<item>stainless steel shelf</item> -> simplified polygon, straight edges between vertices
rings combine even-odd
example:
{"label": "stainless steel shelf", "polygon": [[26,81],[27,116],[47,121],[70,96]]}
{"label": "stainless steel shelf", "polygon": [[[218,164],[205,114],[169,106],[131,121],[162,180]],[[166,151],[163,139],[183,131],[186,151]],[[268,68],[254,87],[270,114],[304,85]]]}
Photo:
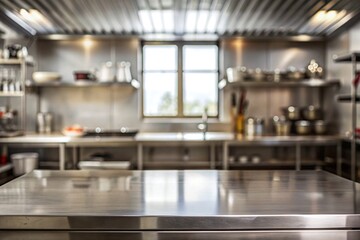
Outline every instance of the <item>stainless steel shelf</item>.
{"label": "stainless steel shelf", "polygon": [[40,87],[44,88],[59,87],[102,87],[131,86],[135,88],[140,88],[140,83],[136,80],[134,79],[130,82],[105,82],[87,81],[61,82],[61,81],[49,83],[34,83],[34,82],[25,84],[28,87]]}
{"label": "stainless steel shelf", "polygon": [[24,96],[24,93],[22,92],[0,92],[0,97],[20,97]]}
{"label": "stainless steel shelf", "polygon": [[[229,163],[229,167],[254,167],[252,168],[261,167],[277,167],[275,166],[282,167],[295,167],[296,165],[296,160],[292,161],[271,160],[266,160],[258,163],[250,163],[252,162],[245,163],[241,163],[237,162]],[[301,166],[307,166],[320,165],[324,165],[324,161],[316,160],[303,160],[305,161],[301,161]]]}
{"label": "stainless steel shelf", "polygon": [[33,66],[35,65],[33,61],[31,61],[23,59],[0,59],[0,64],[5,65],[18,65],[25,64],[29,66]]}
{"label": "stainless steel shelf", "polygon": [[355,61],[360,61],[360,52],[355,52],[353,53],[341,56],[334,57],[333,60],[336,62],[352,62],[353,60],[353,56],[355,56]]}
{"label": "stainless steel shelf", "polygon": [[167,161],[147,161],[143,163],[145,168],[164,168],[162,169],[171,168],[176,168],[180,167],[187,168],[191,168],[210,167],[210,162],[206,161],[171,161],[173,162]]}
{"label": "stainless steel shelf", "polygon": [[305,80],[293,81],[271,82],[242,81],[227,83],[227,87],[235,87],[262,88],[273,87],[271,88],[284,87],[325,87],[340,86],[340,81],[336,79],[329,80],[319,79],[303,79]]}
{"label": "stainless steel shelf", "polygon": [[[348,94],[345,94],[341,95],[337,95],[337,101],[342,102],[351,102],[352,100],[352,96]],[[356,97],[356,103],[359,103],[360,101],[360,97],[358,94]]]}
{"label": "stainless steel shelf", "polygon": [[227,141],[228,146],[260,146],[258,145],[265,146],[293,146],[296,144],[308,145],[306,144],[315,145],[322,145],[331,144],[329,145],[336,144],[342,137],[338,135],[318,135],[296,136],[263,136],[247,137],[240,135],[238,135],[235,140]]}

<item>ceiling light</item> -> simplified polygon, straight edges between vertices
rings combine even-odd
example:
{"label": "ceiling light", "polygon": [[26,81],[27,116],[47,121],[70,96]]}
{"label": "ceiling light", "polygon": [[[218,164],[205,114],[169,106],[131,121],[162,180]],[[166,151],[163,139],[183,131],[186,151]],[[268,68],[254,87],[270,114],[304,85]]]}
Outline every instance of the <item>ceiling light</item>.
{"label": "ceiling light", "polygon": [[327,12],[326,15],[326,19],[328,20],[332,20],[337,17],[338,12],[334,10],[331,10]]}
{"label": "ceiling light", "polygon": [[[7,17],[8,17],[19,25],[32,35],[34,35],[36,34],[36,30],[30,26],[24,21],[22,17],[17,14],[14,14],[13,12],[6,10],[5,9],[5,13]],[[25,8],[24,10],[26,11]]]}
{"label": "ceiling light", "polygon": [[94,43],[91,39],[87,38],[85,38],[82,43],[85,48],[91,48],[92,47]]}
{"label": "ceiling light", "polygon": [[33,20],[29,12],[29,11],[26,10],[26,9],[22,9],[20,10],[20,14],[23,18],[24,16],[24,19],[29,21],[33,21]]}
{"label": "ceiling light", "polygon": [[337,17],[338,13],[338,11],[334,10],[319,10],[314,16],[314,20],[319,23],[327,21],[332,21]]}

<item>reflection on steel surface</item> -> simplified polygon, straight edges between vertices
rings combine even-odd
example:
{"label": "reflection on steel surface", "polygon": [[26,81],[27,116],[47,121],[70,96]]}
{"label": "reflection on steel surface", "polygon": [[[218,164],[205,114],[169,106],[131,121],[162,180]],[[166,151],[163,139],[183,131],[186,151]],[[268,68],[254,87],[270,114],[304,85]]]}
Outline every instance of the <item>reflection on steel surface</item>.
{"label": "reflection on steel surface", "polygon": [[347,180],[325,172],[305,171],[214,171],[210,170],[194,171],[109,171],[35,171],[0,187],[0,229],[83,229],[126,230],[198,230],[301,229],[332,229],[359,228],[358,202],[359,184]]}

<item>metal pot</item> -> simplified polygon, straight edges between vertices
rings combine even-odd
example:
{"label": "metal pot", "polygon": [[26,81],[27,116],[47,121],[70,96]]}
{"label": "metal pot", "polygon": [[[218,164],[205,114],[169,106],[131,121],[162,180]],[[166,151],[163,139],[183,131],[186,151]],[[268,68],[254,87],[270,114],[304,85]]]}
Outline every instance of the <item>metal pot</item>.
{"label": "metal pot", "polygon": [[314,124],[314,128],[315,134],[320,135],[325,134],[326,132],[326,123],[322,120],[317,120],[319,121],[315,121]]}
{"label": "metal pot", "polygon": [[309,120],[318,120],[322,119],[323,113],[321,108],[311,105],[307,107],[302,109],[302,114],[304,119]]}
{"label": "metal pot", "polygon": [[311,125],[309,121],[301,120],[303,121],[297,121],[295,124],[296,129],[296,133],[300,135],[306,135],[311,133]]}
{"label": "metal pot", "polygon": [[290,134],[291,123],[288,121],[276,121],[278,122],[274,122],[275,129],[276,135],[281,136],[286,136]]}
{"label": "metal pot", "polygon": [[74,71],[74,76],[76,81],[81,81],[83,80],[90,81],[88,80],[92,81],[96,80],[96,78],[92,72],[88,71]]}
{"label": "metal pot", "polygon": [[293,67],[290,67],[287,72],[286,75],[288,80],[296,80],[294,81],[303,80],[305,77],[305,73],[306,73],[304,69],[302,69],[300,70]]}
{"label": "metal pot", "polygon": [[265,81],[267,77],[267,74],[259,68],[254,69],[256,70],[251,70],[247,71],[249,72],[249,79],[255,81]]}
{"label": "metal pot", "polygon": [[300,118],[300,109],[298,107],[292,106],[290,106],[286,108],[281,109],[283,110],[283,114],[285,115],[286,119],[291,120],[299,120]]}
{"label": "metal pot", "polygon": [[18,176],[30,172],[38,167],[38,161],[39,157],[38,153],[19,153],[17,154],[12,154],[11,156],[11,160],[13,167],[13,172],[15,176]]}
{"label": "metal pot", "polygon": [[269,80],[271,81],[278,82],[283,81],[286,77],[286,73],[281,71],[280,69],[275,69],[273,73],[269,76]]}
{"label": "metal pot", "polygon": [[248,77],[248,75],[246,67],[242,67],[244,66],[240,67],[227,68],[226,73],[227,74],[227,78],[228,82],[232,82],[243,81],[247,79]]}

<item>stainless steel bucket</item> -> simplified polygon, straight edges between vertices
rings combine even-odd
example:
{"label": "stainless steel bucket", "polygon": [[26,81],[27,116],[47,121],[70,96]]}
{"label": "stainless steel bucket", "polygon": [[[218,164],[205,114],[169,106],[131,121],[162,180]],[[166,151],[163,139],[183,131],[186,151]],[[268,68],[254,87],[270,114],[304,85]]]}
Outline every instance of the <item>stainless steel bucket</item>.
{"label": "stainless steel bucket", "polygon": [[17,154],[12,154],[11,156],[11,160],[13,167],[13,172],[15,176],[18,176],[30,172],[38,167],[38,161],[39,157],[38,153],[19,153]]}

